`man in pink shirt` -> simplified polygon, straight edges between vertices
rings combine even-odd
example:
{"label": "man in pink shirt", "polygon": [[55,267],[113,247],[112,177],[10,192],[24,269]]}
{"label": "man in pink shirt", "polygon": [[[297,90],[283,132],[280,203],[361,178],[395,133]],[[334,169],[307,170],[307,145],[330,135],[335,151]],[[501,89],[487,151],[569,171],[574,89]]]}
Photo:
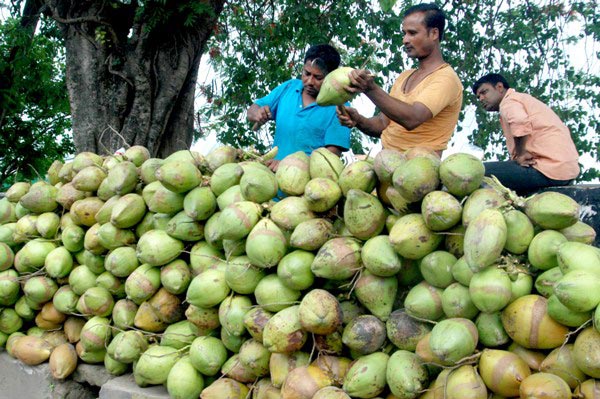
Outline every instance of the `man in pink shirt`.
{"label": "man in pink shirt", "polygon": [[511,88],[505,78],[499,74],[489,74],[480,78],[473,86],[473,91],[485,109],[489,112],[496,111],[500,113],[500,121],[510,156],[510,161],[484,162],[487,176],[495,175],[503,185],[519,193],[529,193],[545,187],[568,185],[579,175],[578,153],[567,127],[551,108],[529,94],[520,93]]}

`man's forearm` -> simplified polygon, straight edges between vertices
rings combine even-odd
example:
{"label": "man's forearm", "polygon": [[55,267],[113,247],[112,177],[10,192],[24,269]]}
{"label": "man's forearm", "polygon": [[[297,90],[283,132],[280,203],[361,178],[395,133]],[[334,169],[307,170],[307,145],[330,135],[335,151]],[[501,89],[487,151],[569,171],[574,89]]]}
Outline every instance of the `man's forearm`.
{"label": "man's forearm", "polygon": [[379,87],[365,93],[365,95],[391,120],[401,125],[408,130],[412,130],[433,117],[430,111],[426,107],[419,103],[409,104],[390,96],[389,94]]}
{"label": "man's forearm", "polygon": [[356,126],[360,131],[368,136],[376,138],[380,138],[383,130],[387,127],[387,123],[384,123],[383,119],[381,115],[379,115],[369,118],[361,116],[357,122],[356,121]]}

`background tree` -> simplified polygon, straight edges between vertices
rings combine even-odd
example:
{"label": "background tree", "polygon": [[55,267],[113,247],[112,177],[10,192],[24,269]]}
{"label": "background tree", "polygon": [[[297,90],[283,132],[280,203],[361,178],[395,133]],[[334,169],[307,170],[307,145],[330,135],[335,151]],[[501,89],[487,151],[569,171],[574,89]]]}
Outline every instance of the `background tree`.
{"label": "background tree", "polygon": [[[446,59],[457,71],[466,91],[457,135],[466,135],[464,120],[475,116],[476,129],[469,133],[468,141],[485,149],[487,158],[507,159],[497,115],[486,113],[478,106],[470,87],[479,76],[489,72],[502,71],[517,90],[528,92],[551,105],[569,127],[579,152],[592,164],[599,165],[600,99],[598,65],[600,54],[595,46],[600,42],[600,19],[595,1],[530,0],[515,1],[491,0],[446,0],[436,2],[447,12],[448,24],[442,48]],[[269,146],[273,125],[258,132],[251,132],[245,120],[245,110],[253,100],[266,94],[278,84],[293,76],[299,76],[304,52],[312,43],[329,42],[341,50],[343,63],[356,68],[368,60],[367,67],[376,72],[385,88],[389,88],[400,71],[411,66],[402,49],[401,16],[404,9],[418,2],[414,1],[397,2],[393,12],[383,11],[375,2],[363,0],[270,1],[231,0],[225,9],[209,45],[210,62],[217,76],[199,88],[207,103],[197,112],[204,132],[216,132],[221,142],[242,146],[252,145]],[[577,68],[569,57],[569,49],[583,44],[594,47],[587,53],[581,52],[580,57],[587,58],[588,68]],[[585,181],[600,176],[598,167],[590,167],[579,177]],[[353,132],[353,150],[360,153],[360,136]],[[381,1],[381,5],[389,8],[395,1]]]}
{"label": "background tree", "polygon": [[[53,160],[61,158],[74,150],[71,137],[66,133],[70,127],[69,108],[68,97],[65,88],[64,64],[60,62],[64,55],[62,44],[57,37],[58,32],[50,26],[43,25],[38,29],[39,18],[7,18],[0,25],[0,192],[15,181],[36,178],[38,174],[43,174]],[[33,35],[37,28],[39,34]]]}

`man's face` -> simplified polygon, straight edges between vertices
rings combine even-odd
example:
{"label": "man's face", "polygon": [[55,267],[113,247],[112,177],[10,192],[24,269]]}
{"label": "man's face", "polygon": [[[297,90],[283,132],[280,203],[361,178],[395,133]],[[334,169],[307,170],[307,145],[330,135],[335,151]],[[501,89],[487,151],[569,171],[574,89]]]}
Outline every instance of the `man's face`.
{"label": "man's face", "polygon": [[312,97],[316,98],[320,90],[321,86],[326,74],[318,65],[310,60],[308,60],[304,65],[301,79],[303,84],[304,91]]}
{"label": "man's face", "polygon": [[477,97],[486,111],[499,111],[499,105],[505,95],[506,91],[502,83],[498,83],[495,85],[488,83],[484,83],[479,86],[476,92]]}
{"label": "man's face", "polygon": [[402,24],[403,40],[404,49],[409,57],[413,58],[422,59],[430,55],[435,47],[436,43],[439,39],[439,32],[437,28],[427,29],[424,19],[425,13],[418,12],[409,15],[405,17]]}

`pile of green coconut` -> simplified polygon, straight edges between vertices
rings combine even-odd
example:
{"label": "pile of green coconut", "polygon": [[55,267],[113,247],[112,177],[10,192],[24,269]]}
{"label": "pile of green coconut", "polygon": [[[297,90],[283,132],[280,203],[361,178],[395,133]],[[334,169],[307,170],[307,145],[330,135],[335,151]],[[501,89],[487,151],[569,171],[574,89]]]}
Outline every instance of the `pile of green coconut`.
{"label": "pile of green coconut", "polygon": [[83,152],[67,163],[54,162],[43,181],[14,183],[0,202],[0,344],[12,356],[31,366],[48,361],[54,379],[67,379],[80,362],[103,365],[113,376],[131,372],[139,386],[164,384],[171,398],[238,399],[446,398],[597,398],[600,388],[600,250],[592,245],[596,232],[579,220],[580,206],[570,198],[557,192],[544,192],[523,199],[494,180],[485,178],[482,161],[462,152],[440,160],[435,154],[419,148],[404,153],[388,150],[347,165],[323,148],[308,156],[300,151],[283,158],[275,174],[266,166],[274,151],[263,156],[222,145],[204,156],[194,151],[179,151],[164,159],[151,158],[144,147],[132,146],[121,155],[102,156]]}

